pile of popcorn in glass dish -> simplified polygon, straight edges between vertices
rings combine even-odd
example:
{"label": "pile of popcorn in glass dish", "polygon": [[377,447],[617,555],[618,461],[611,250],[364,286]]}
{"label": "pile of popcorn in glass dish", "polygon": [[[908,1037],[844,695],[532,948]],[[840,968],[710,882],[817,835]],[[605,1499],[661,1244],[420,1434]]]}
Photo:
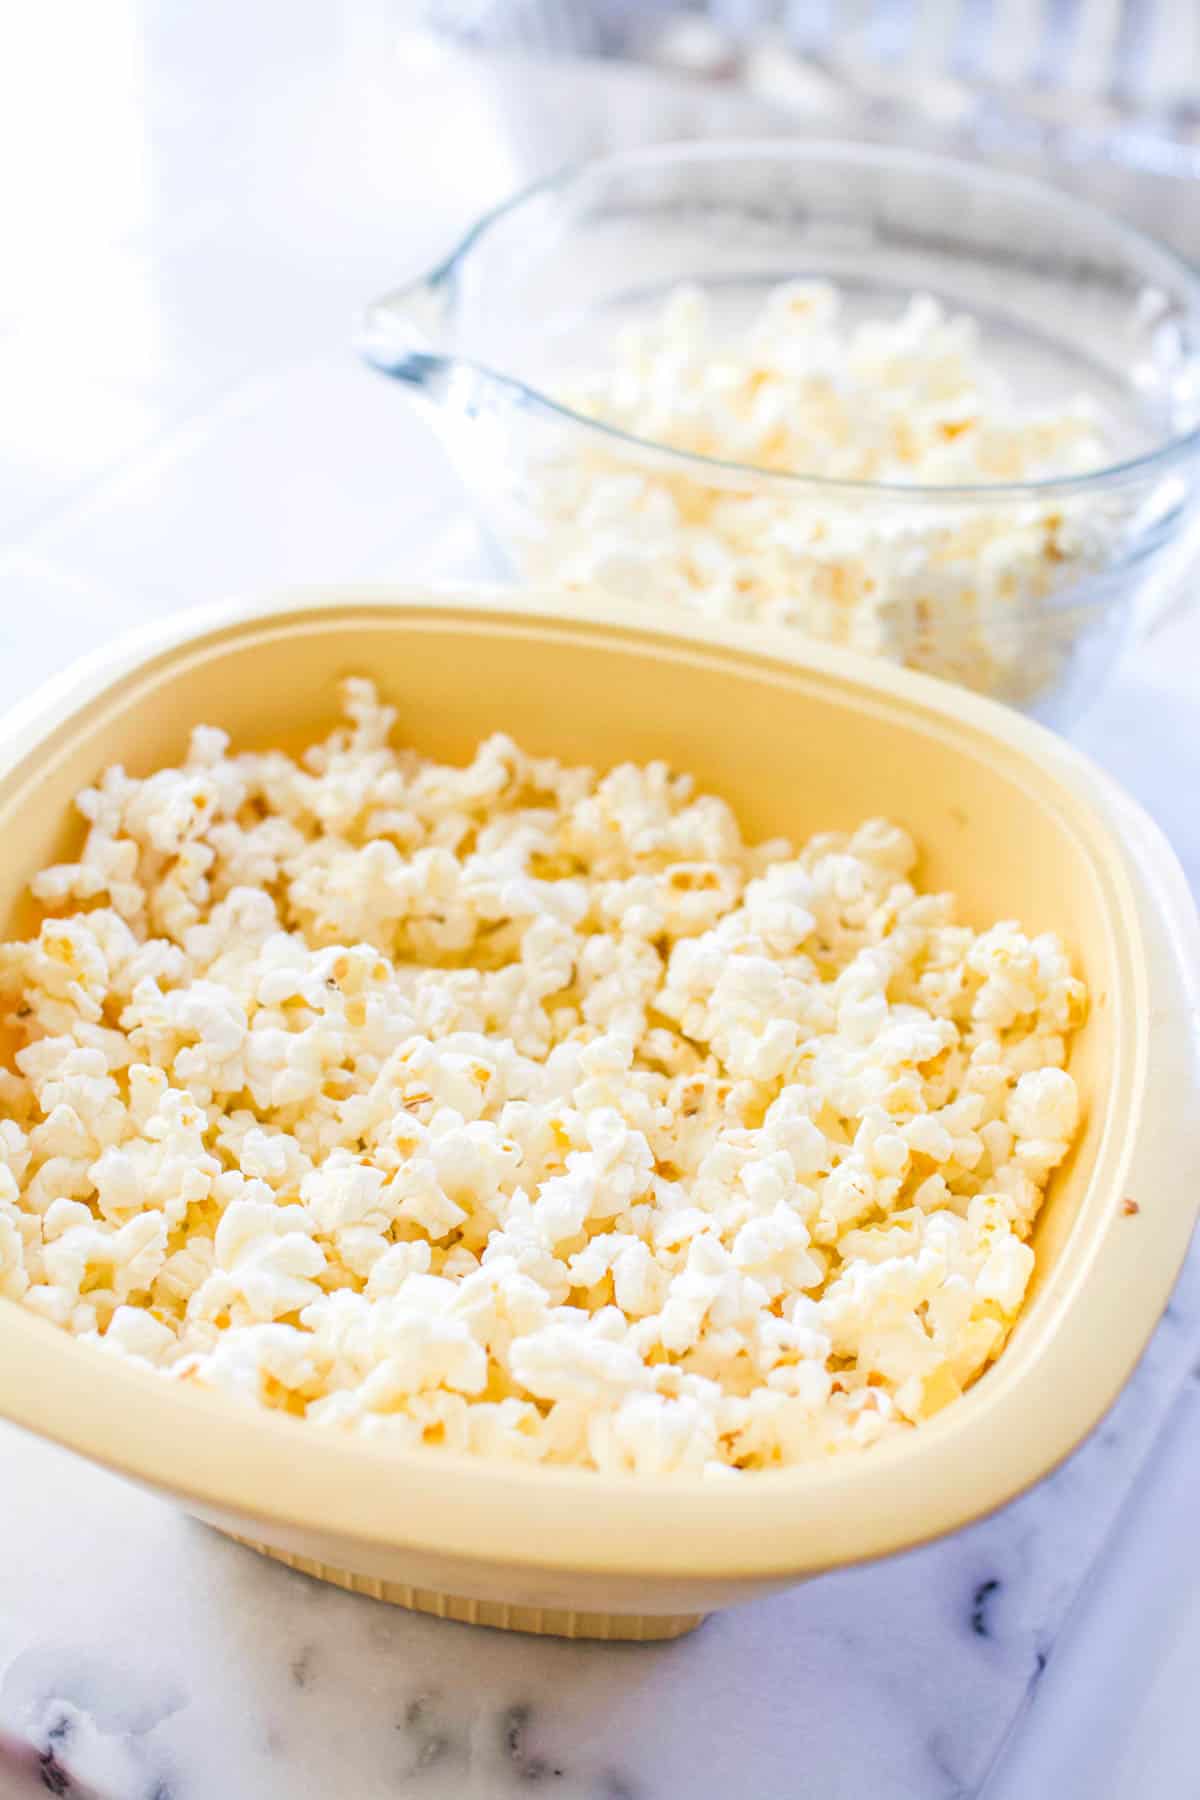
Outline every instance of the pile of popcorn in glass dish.
{"label": "pile of popcorn in glass dish", "polygon": [[[976,321],[919,295],[891,316],[849,322],[835,286],[797,282],[775,287],[744,334],[723,338],[701,289],[681,286],[647,325],[628,325],[616,335],[609,366],[580,373],[558,396],[572,410],[628,436],[697,457],[815,481],[739,491],[704,484],[692,466],[631,469],[600,443],[548,464],[540,479],[540,524],[527,541],[525,571],[532,579],[689,608],[707,617],[779,624],[1010,697],[1033,696],[1051,679],[1062,644],[1044,628],[1043,603],[1108,561],[1120,521],[1104,499],[1037,487],[1094,470],[1108,459],[1104,420],[1089,396],[1048,404],[1018,397],[981,347]],[[879,487],[911,487],[923,502],[899,513],[880,499]],[[966,511],[954,489],[1002,489],[993,506],[978,494]],[[1003,488],[1033,484],[1017,506]]]}
{"label": "pile of popcorn in glass dish", "polygon": [[719,1478],[856,1451],[913,1428],[953,1401],[1002,1350],[1035,1264],[1029,1240],[1046,1182],[1077,1131],[1077,1090],[1062,1064],[1086,997],[1059,941],[1003,919],[979,931],[956,922],[954,897],[920,890],[917,848],[899,826],[868,819],[852,834],[746,844],[729,806],[660,763],[596,771],[534,758],[494,736],[461,768],[392,745],[394,717],[365,679],[344,685],[345,724],[301,755],[234,752],[220,730],[196,729],[186,762],[137,780],[112,767],[78,799],[88,830],[79,862],[47,868],[32,882],[41,924],[0,949],[0,1012],[18,1047],[0,1079],[0,1293],[107,1351],[326,1427],[497,1458],[637,1473],[703,1472]]}

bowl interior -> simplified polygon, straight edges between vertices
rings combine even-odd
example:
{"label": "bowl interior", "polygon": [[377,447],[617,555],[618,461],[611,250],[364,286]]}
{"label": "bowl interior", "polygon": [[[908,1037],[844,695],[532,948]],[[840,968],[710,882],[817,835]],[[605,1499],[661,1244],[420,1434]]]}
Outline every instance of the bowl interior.
{"label": "bowl interior", "polygon": [[954,890],[967,920],[980,925],[1006,918],[1062,934],[1090,988],[1092,1013],[1073,1045],[1071,1063],[1085,1100],[1085,1123],[1077,1150],[1055,1179],[1038,1228],[1039,1266],[1030,1304],[1006,1356],[983,1384],[1018,1377],[1054,1325],[1079,1269],[1071,1250],[1108,1202],[1137,1035],[1131,1016],[1136,987],[1102,846],[1061,790],[1014,750],[944,716],[830,673],[559,620],[457,615],[447,608],[395,610],[358,606],[242,627],[156,659],[63,724],[0,784],[0,826],[7,851],[0,870],[0,926],[6,936],[28,929],[32,916],[24,884],[33,871],[78,850],[82,831],[71,810],[72,795],[114,760],[142,774],[180,757],[194,723],[220,724],[241,747],[300,747],[334,723],[339,678],[369,672],[399,710],[398,737],[441,759],[468,760],[481,736],[502,728],[534,751],[602,766],[661,757],[731,802],[749,838],[786,834],[797,840],[883,813],[909,827],[922,847],[921,882]]}
{"label": "bowl interior", "polygon": [[535,191],[484,226],[455,263],[447,349],[545,391],[555,391],[567,371],[606,366],[615,329],[651,319],[666,292],[685,281],[707,291],[720,327],[735,333],[750,320],[771,285],[798,278],[835,281],[850,319],[896,316],[913,292],[927,292],[977,320],[986,358],[1025,400],[1048,404],[1089,395],[1109,421],[1113,463],[1192,431],[1200,417],[1200,288],[1181,262],[1122,225],[1054,190],[954,162],[863,146],[775,145],[672,147],[612,157]]}

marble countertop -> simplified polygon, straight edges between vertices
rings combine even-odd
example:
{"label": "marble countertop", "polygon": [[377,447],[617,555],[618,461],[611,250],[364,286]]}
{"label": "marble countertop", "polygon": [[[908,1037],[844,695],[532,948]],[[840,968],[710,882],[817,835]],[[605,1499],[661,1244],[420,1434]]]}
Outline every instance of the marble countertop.
{"label": "marble countertop", "polygon": [[[1200,1558],[1180,1495],[1199,1478],[1200,1261],[1194,1256],[1140,1370],[1110,1417],[1059,1474],[1004,1512],[945,1543],[718,1617],[673,1646],[593,1646],[518,1638],[409,1615],[295,1576],[57,1449],[0,1426],[0,1799],[43,1791],[91,1800],[305,1800],[328,1796],[495,1800],[534,1788],[573,1800],[941,1800],[987,1792],[988,1800],[1170,1800],[1195,1793],[1186,1720],[1187,1651],[1200,1643]],[[674,87],[634,73],[481,67],[398,32],[388,0],[270,0],[189,10],[143,0],[112,0],[73,15],[68,59],[55,7],[25,9],[21,54],[0,66],[0,166],[38,170],[8,210],[9,267],[0,298],[0,703],[127,625],[194,602],[291,583],[455,571],[471,553],[454,480],[395,391],[359,369],[345,345],[362,300],[422,267],[480,207],[565,154],[609,141],[781,126],[735,94]],[[1193,615],[1141,647],[1077,737],[1157,815],[1200,888],[1200,621]]]}

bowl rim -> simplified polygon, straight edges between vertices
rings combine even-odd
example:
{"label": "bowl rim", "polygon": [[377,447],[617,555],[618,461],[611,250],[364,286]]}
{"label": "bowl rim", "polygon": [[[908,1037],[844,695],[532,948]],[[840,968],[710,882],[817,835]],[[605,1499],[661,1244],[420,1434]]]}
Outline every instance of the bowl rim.
{"label": "bowl rim", "polygon": [[[833,138],[792,138],[781,136],[668,141],[570,161],[552,173],[529,182],[475,219],[448,254],[423,277],[389,294],[369,308],[358,340],[371,359],[372,321],[416,292],[447,292],[468,254],[499,224],[533,201],[609,171],[676,163],[727,162],[768,157],[777,161],[873,166],[882,171],[902,168],[969,181],[975,188],[1022,197],[1043,207],[1049,205],[1102,229],[1130,258],[1157,266],[1190,293],[1190,312],[1200,331],[1200,272],[1169,244],[1121,216],[1050,181],[939,152]],[[1194,457],[1200,450],[1200,424],[1165,438],[1149,449],[1080,473],[1032,480],[943,484],[868,481],[768,469],[759,465],[682,450],[599,421],[510,374],[470,358],[448,355],[446,361],[508,388],[522,401],[665,467],[760,488],[777,483],[781,492],[793,495],[808,492],[929,505],[1028,499],[1050,500],[1126,486]]]}
{"label": "bowl rim", "polygon": [[[77,1340],[10,1300],[0,1300],[0,1414],[153,1488],[215,1512],[369,1546],[403,1548],[490,1567],[664,1578],[785,1579],[914,1546],[986,1515],[1055,1468],[1096,1424],[1130,1374],[1165,1305],[1189,1244],[1200,1187],[1200,923],[1183,874],[1158,828],[1080,753],[1018,714],[942,683],[769,628],[704,624],[686,631],[636,610],[508,589],[414,587],[325,589],[183,614],[137,631],[51,680],[0,723],[0,815],[77,736],[200,661],[292,633],[338,633],[342,661],[353,630],[378,627],[555,636],[577,646],[622,644],[678,662],[696,660],[847,697],[1000,761],[1057,808],[1092,855],[1117,927],[1113,937],[1128,999],[1128,1035],[1119,1035],[1114,1083],[1136,1124],[1130,1133],[1115,1125],[1105,1226],[1088,1237],[1055,1320],[1028,1366],[1011,1376],[1003,1359],[962,1399],[915,1432],[854,1457],[717,1482],[698,1476],[639,1477],[503,1464],[439,1450],[384,1447],[174,1384]],[[1119,1200],[1132,1186],[1142,1195],[1136,1258]]]}

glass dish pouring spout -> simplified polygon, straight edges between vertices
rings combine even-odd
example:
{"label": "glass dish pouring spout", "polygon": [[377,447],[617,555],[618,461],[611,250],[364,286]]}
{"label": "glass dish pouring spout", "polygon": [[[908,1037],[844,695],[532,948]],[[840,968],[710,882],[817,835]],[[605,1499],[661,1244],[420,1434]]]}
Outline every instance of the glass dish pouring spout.
{"label": "glass dish pouring spout", "polygon": [[363,357],[377,370],[422,392],[431,400],[438,400],[455,362],[442,348],[451,303],[444,266],[377,299],[364,310],[355,342]]}

